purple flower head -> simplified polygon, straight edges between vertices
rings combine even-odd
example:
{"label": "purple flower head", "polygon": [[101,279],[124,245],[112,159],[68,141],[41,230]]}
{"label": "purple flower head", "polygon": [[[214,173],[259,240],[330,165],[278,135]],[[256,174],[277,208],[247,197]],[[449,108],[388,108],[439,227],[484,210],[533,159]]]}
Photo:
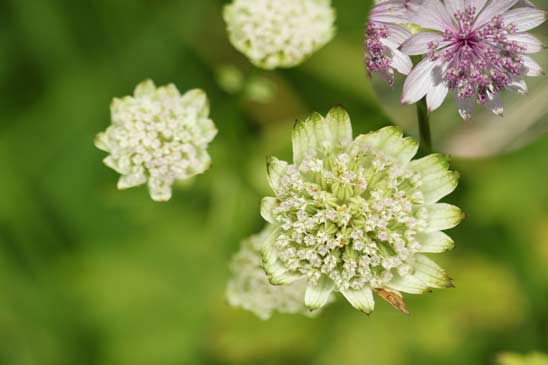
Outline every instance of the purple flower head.
{"label": "purple flower head", "polygon": [[376,5],[371,11],[366,31],[365,50],[366,48],[366,64],[369,75],[377,73],[392,86],[394,82],[394,69],[403,74],[407,75],[412,70],[412,63],[410,58],[398,49],[412,35],[408,29],[401,25],[409,23],[407,1],[401,0],[390,0],[388,1],[376,1]]}
{"label": "purple flower head", "polygon": [[523,76],[540,76],[544,74],[541,68],[528,54],[538,52],[545,48],[542,42],[525,32],[542,24],[547,19],[547,13],[532,6],[514,7],[519,0],[425,0],[417,10],[410,12],[410,21],[430,30],[420,32],[409,38],[401,47],[402,52],[408,55],[427,55],[411,72],[405,81],[402,99],[402,103],[414,103],[426,96],[429,111],[437,109],[442,103],[450,90],[454,91],[460,115],[465,119],[470,119],[475,102],[484,105],[497,115],[502,115],[503,109],[500,93],[506,89],[524,94],[528,91]]}

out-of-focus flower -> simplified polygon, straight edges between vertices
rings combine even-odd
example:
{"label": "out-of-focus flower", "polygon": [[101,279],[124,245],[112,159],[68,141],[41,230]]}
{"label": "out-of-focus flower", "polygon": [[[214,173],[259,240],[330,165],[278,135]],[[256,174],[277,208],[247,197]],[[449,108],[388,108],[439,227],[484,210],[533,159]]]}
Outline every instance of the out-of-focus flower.
{"label": "out-of-focus flower", "polygon": [[498,364],[501,365],[548,365],[548,355],[543,353],[537,352],[533,352],[526,355],[517,354],[513,353],[501,353],[498,357]]}
{"label": "out-of-focus flower", "polygon": [[209,107],[206,95],[202,90],[191,90],[182,96],[173,84],[157,88],[152,81],[147,80],[137,86],[133,95],[114,99],[111,106],[111,126],[97,136],[95,143],[98,148],[111,154],[104,159],[104,163],[122,175],[118,182],[118,189],[126,189],[147,183],[151,197],[154,201],[168,201],[171,197],[171,187],[176,180],[186,180],[207,170],[212,162],[206,148],[218,132],[209,116]]}
{"label": "out-of-focus flower", "polygon": [[269,319],[274,312],[287,313],[297,313],[309,315],[315,312],[310,312],[304,305],[304,297],[307,284],[306,280],[302,279],[291,284],[283,286],[277,286],[270,284],[262,266],[261,251],[265,242],[275,230],[271,226],[267,226],[261,233],[251,236],[242,242],[239,252],[233,257],[230,267],[232,275],[227,286],[227,298],[230,305],[243,308],[252,312],[263,320]]}
{"label": "out-of-focus flower", "polygon": [[366,59],[366,64],[369,75],[377,73],[392,86],[394,83],[394,69],[406,76],[411,70],[413,65],[409,56],[403,53],[398,48],[413,35],[405,25],[409,23],[407,1],[402,0],[396,1],[381,1],[377,0],[375,7],[371,10],[367,26],[365,39]]}
{"label": "out-of-focus flower", "polygon": [[267,69],[272,69],[281,67],[286,68],[293,67],[301,63],[308,57],[331,40],[335,32],[334,24],[335,18],[335,13],[330,4],[330,0],[235,0],[224,8],[224,16],[227,26],[230,40],[234,47],[247,56],[255,66]]}
{"label": "out-of-focus flower", "polygon": [[519,0],[425,0],[423,4],[410,14],[410,21],[429,30],[419,32],[409,39],[401,46],[401,50],[408,55],[428,55],[409,74],[404,85],[402,103],[414,103],[426,96],[429,111],[437,109],[442,103],[450,90],[455,92],[459,112],[463,119],[470,119],[476,101],[485,106],[498,115],[503,115],[503,106],[500,93],[507,89],[523,94],[528,90],[523,76],[540,76],[544,74],[540,66],[528,54],[539,52],[544,48],[543,42],[526,32],[543,23],[547,17],[547,13],[534,7],[528,2],[528,6],[514,7]]}
{"label": "out-of-focus flower", "polygon": [[434,154],[412,162],[419,146],[412,138],[403,138],[400,129],[389,127],[353,139],[350,118],[343,108],[333,108],[325,118],[317,113],[296,123],[293,132],[293,150],[294,160],[292,164],[273,158],[268,161],[268,179],[276,197],[267,197],[262,200],[261,215],[272,225],[274,231],[266,241],[263,250],[264,267],[272,284],[288,284],[305,277],[308,284],[305,296],[305,305],[312,309],[323,307],[332,291],[340,291],[354,307],[368,314],[374,309],[373,290],[404,312],[401,292],[420,294],[435,288],[445,288],[453,285],[445,271],[422,253],[442,252],[453,248],[454,242],[441,231],[456,226],[462,219],[462,211],[454,206],[437,202],[456,188],[458,181],[457,173],[448,170],[448,160],[440,155]]}

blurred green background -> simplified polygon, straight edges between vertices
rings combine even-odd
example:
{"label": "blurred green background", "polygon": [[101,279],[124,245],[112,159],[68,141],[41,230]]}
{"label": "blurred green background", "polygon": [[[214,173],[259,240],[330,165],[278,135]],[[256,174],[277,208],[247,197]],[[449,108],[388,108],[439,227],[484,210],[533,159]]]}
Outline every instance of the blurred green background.
{"label": "blurred green background", "polygon": [[[262,229],[258,201],[268,193],[265,177],[265,155],[290,158],[290,128],[295,118],[315,110],[325,114],[332,105],[343,104],[351,114],[356,134],[390,124],[363,70],[362,32],[371,1],[336,0],[338,34],[336,39],[299,68],[265,73],[254,68],[228,44],[221,16],[222,0],[1,0],[0,11],[0,364],[19,365],[109,364],[316,365],[357,364],[391,365],[494,364],[498,352],[548,351],[548,138],[544,136],[516,152],[483,159],[454,159],[453,166],[463,174],[460,186],[449,199],[467,212],[467,220],[451,232],[457,243],[457,250],[436,257],[453,276],[458,288],[407,298],[411,316],[402,316],[380,300],[371,318],[357,312],[341,299],[315,319],[281,314],[266,323],[244,311],[226,306],[224,296],[229,260],[243,238]],[[135,84],[150,77],[159,84],[174,82],[181,91],[198,87],[206,90],[211,100],[212,116],[221,132],[210,148],[214,166],[190,186],[180,188],[168,204],[152,203],[145,188],[115,191],[116,174],[100,162],[106,155],[93,146],[94,135],[109,125],[111,97],[131,94]],[[546,39],[546,26],[536,32]],[[546,9],[548,1],[536,1]],[[462,123],[454,112],[454,123]]]}

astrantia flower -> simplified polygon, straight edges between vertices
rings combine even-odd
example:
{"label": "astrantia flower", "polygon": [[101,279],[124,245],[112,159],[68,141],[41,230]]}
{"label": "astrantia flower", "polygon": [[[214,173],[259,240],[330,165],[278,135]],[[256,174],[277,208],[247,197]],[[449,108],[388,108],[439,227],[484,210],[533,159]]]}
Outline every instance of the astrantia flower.
{"label": "astrantia flower", "polygon": [[451,205],[437,202],[456,188],[458,178],[455,172],[448,171],[448,160],[437,153],[411,162],[419,147],[414,140],[402,137],[401,131],[393,126],[353,139],[350,118],[342,108],[334,108],[324,117],[315,113],[304,121],[297,121],[293,131],[293,150],[294,160],[292,164],[273,158],[268,163],[268,178],[276,197],[263,198],[261,214],[274,228],[263,249],[264,267],[272,284],[288,284],[305,277],[308,283],[304,303],[311,309],[322,307],[332,291],[340,291],[355,308],[370,314],[374,307],[373,290],[396,306],[402,292],[423,293],[432,288],[444,288],[452,286],[452,281],[443,270],[423,253],[440,252],[453,248],[453,241],[441,231],[455,226],[463,219],[460,209]]}
{"label": "astrantia flower", "polygon": [[191,90],[182,96],[173,84],[157,88],[151,80],[140,83],[136,88],[133,96],[127,96],[121,99],[115,98],[111,106],[112,125],[97,136],[95,143],[98,148],[111,154],[104,159],[105,164],[122,175],[118,182],[118,189],[125,189],[147,183],[151,197],[156,201],[168,201],[171,197],[171,188],[175,181],[188,179],[207,170],[211,162],[207,149],[208,144],[212,141],[218,131],[209,116],[208,99],[202,90]]}
{"label": "astrantia flower", "polygon": [[265,241],[273,232],[273,227],[267,226],[261,233],[250,237],[242,242],[240,250],[233,258],[230,265],[232,275],[227,288],[227,298],[230,305],[243,308],[252,312],[262,319],[269,319],[274,312],[287,313],[297,313],[309,315],[311,313],[304,305],[304,297],[307,284],[304,278],[291,284],[283,286],[275,286],[269,283],[268,279],[262,267],[261,251]]}
{"label": "astrantia flower", "polygon": [[409,23],[408,14],[408,10],[406,5],[407,1],[401,0],[381,1],[377,0],[375,7],[371,10],[367,26],[365,42],[366,54],[366,62],[367,70],[369,74],[377,73],[392,86],[394,83],[394,69],[406,76],[411,70],[413,65],[410,58],[397,48],[413,35],[404,24]]}
{"label": "astrantia flower", "polygon": [[268,69],[293,67],[301,63],[314,52],[326,44],[334,35],[335,11],[330,7],[331,0],[235,0],[224,8],[224,18],[227,24],[230,41],[237,49],[243,53],[258,67]]}
{"label": "astrantia flower", "polygon": [[548,13],[533,7],[527,6],[513,8],[519,0],[430,0],[426,0],[411,17],[412,22],[431,30],[418,33],[404,43],[400,50],[409,55],[428,55],[413,70],[406,79],[402,97],[403,103],[414,103],[425,96],[430,111],[437,109],[442,103],[450,90],[454,91],[460,115],[465,119],[470,118],[476,101],[484,105],[496,114],[502,115],[503,109],[500,93],[506,89],[526,94],[527,88],[523,76],[543,76],[542,68],[526,54],[538,52],[544,48],[542,42],[526,32],[544,23]]}

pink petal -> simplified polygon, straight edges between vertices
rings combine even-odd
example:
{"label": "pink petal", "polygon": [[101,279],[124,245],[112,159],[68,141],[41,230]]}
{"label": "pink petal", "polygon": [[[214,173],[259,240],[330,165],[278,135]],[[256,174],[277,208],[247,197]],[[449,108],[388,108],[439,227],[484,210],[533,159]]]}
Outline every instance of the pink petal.
{"label": "pink petal", "polygon": [[411,104],[417,102],[429,92],[433,86],[432,71],[437,64],[431,61],[427,58],[425,58],[412,70],[406,79],[404,84],[401,102],[407,104]]}
{"label": "pink petal", "polygon": [[417,11],[411,11],[409,18],[412,23],[415,23],[425,28],[428,28],[443,31],[447,29],[453,29],[454,25],[451,17],[448,13],[445,5],[438,0],[425,0],[422,5],[415,10]]}
{"label": "pink petal", "polygon": [[543,10],[529,7],[522,7],[513,9],[507,12],[503,15],[503,19],[506,25],[511,23],[516,26],[518,32],[524,32],[539,26],[540,25],[545,22],[548,16],[548,12]]}
{"label": "pink petal", "polygon": [[536,76],[543,76],[546,74],[545,73],[540,65],[534,60],[530,57],[525,55],[521,56],[524,62],[524,65],[526,69],[526,75],[529,76],[535,77]]}
{"label": "pink petal", "polygon": [[458,111],[461,117],[465,120],[469,120],[472,116],[473,110],[474,110],[475,100],[473,97],[462,98],[456,97],[456,100]]}
{"label": "pink petal", "polygon": [[509,40],[518,42],[519,45],[525,47],[525,53],[536,53],[542,51],[545,47],[543,43],[538,39],[532,35],[525,33],[521,33],[519,34],[513,34],[506,36]]}
{"label": "pink petal", "polygon": [[428,53],[429,49],[428,47],[428,43],[434,41],[441,41],[444,36],[438,33],[428,32],[419,32],[410,38],[402,44],[401,49],[402,52],[408,55],[419,55]]}
{"label": "pink petal", "polygon": [[474,25],[474,29],[479,29],[488,22],[495,16],[499,15],[503,15],[504,13],[518,2],[518,0],[491,0],[487,6],[483,10],[476,19]]}

